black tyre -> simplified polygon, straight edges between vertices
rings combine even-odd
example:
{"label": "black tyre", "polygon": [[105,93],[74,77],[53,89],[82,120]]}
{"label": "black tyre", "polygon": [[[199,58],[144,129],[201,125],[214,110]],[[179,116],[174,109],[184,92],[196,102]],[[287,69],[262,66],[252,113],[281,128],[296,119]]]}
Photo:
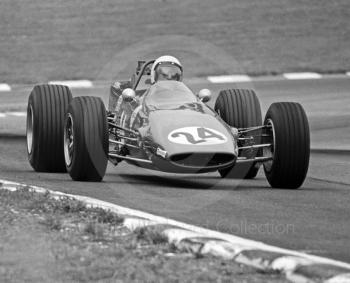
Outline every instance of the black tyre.
{"label": "black tyre", "polygon": [[[232,89],[230,90],[224,90],[220,92],[215,104],[215,110],[226,123],[232,127],[241,128],[245,128],[257,126],[262,126],[262,119],[260,103],[254,91],[253,90],[237,89]],[[259,169],[259,165],[255,163],[245,163],[243,164],[237,164],[232,167],[219,170],[220,175],[223,177],[252,179],[257,175]],[[259,150],[242,150],[239,154],[240,157],[254,158],[259,154]],[[259,131],[255,132],[254,143],[260,143]]]}
{"label": "black tyre", "polygon": [[310,138],[308,121],[303,107],[299,103],[284,102],[282,103],[275,103],[270,106],[265,118],[265,125],[270,125],[269,133],[271,138],[270,142],[274,145],[270,148],[264,149],[264,156],[272,156],[274,160],[264,163],[264,170],[268,181],[273,188],[286,188],[295,189],[300,187],[304,181],[306,177],[308,169],[310,152]]}
{"label": "black tyre", "polygon": [[96,97],[78,97],[73,99],[69,107],[66,115],[64,131],[64,152],[66,167],[72,179],[78,181],[92,181],[97,182],[102,180],[105,174],[108,160],[108,134],[107,117],[105,107],[101,99]]}
{"label": "black tyre", "polygon": [[63,131],[65,115],[69,104],[72,99],[72,94],[67,86],[57,85],[36,85],[31,92],[28,100],[26,133],[27,139],[27,150],[29,162],[35,171],[42,172],[65,172],[66,170],[64,159],[63,146]]}

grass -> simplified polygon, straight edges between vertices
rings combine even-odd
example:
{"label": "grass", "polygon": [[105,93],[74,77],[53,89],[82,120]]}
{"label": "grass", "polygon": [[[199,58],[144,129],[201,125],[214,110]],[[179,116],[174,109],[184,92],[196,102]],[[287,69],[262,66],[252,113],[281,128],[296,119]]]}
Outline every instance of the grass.
{"label": "grass", "polygon": [[0,189],[0,277],[3,282],[140,282],[227,282],[235,281],[240,282],[287,282],[281,274],[263,274],[250,267],[242,266],[233,262],[211,257],[205,257],[197,260],[194,255],[177,251],[155,227],[138,229],[133,234],[122,225],[123,218],[110,212],[86,207],[83,203],[67,198],[63,198],[59,200],[52,199],[49,194],[36,194],[27,189],[11,192]]}
{"label": "grass", "polygon": [[25,187],[15,192],[0,191],[0,194],[3,199],[6,199],[9,204],[13,204],[20,201],[22,207],[33,213],[43,213],[47,215],[66,215],[77,214],[82,217],[88,218],[99,223],[108,223],[112,225],[121,225],[124,219],[121,217],[110,211],[99,208],[91,207],[87,207],[85,203],[81,202],[69,197],[63,196],[59,198],[53,198],[50,193],[40,194],[35,192],[29,188]]}
{"label": "grass", "polygon": [[164,244],[168,242],[168,240],[166,236],[161,233],[161,231],[154,226],[155,227],[149,226],[151,227],[142,227],[135,230],[134,233],[136,234],[137,240],[142,241],[147,243],[156,245],[159,244]]}
{"label": "grass", "polygon": [[173,0],[78,0],[74,1],[52,0],[35,0],[31,1],[11,0],[2,0],[0,7],[0,81],[15,83],[43,82],[54,79],[74,79],[85,78],[95,80],[109,80],[119,77],[128,77],[133,70],[137,59],[150,58],[166,53],[171,53],[179,57],[184,63],[186,77],[219,74],[244,73],[253,74],[272,74],[290,71],[300,71],[341,72],[350,69],[350,2],[346,0],[253,0],[249,1],[241,0],[185,0],[181,1]]}

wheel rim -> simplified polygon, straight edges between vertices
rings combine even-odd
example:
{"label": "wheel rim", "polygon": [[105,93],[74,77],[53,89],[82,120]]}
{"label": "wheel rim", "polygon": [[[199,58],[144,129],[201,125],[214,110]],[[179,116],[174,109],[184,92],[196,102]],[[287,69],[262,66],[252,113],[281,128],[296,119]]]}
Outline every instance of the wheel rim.
{"label": "wheel rim", "polygon": [[264,147],[263,150],[263,156],[266,157],[271,157],[272,159],[268,161],[264,162],[264,169],[268,172],[270,172],[272,167],[273,163],[275,148],[275,130],[273,122],[271,119],[267,119],[266,125],[269,126],[267,132],[269,135],[270,133],[270,140],[271,146],[269,147]]}
{"label": "wheel rim", "polygon": [[32,153],[33,143],[33,122],[34,124],[33,109],[31,105],[28,107],[27,114],[27,124],[26,129],[27,147],[28,153],[30,154]]}
{"label": "wheel rim", "polygon": [[64,129],[64,152],[65,162],[67,166],[70,166],[72,162],[73,157],[74,143],[74,137],[73,120],[71,115],[69,113],[68,115]]}

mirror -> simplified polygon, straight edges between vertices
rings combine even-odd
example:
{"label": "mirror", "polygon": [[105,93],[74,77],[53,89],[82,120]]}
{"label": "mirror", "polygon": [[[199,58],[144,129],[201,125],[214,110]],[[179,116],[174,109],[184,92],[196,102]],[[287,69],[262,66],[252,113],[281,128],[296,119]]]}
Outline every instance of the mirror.
{"label": "mirror", "polygon": [[130,102],[135,98],[136,94],[134,90],[130,88],[127,88],[122,91],[122,96],[124,101]]}
{"label": "mirror", "polygon": [[206,102],[208,102],[211,98],[212,93],[211,92],[209,89],[201,89],[198,94],[199,95],[197,95],[200,100],[205,103]]}

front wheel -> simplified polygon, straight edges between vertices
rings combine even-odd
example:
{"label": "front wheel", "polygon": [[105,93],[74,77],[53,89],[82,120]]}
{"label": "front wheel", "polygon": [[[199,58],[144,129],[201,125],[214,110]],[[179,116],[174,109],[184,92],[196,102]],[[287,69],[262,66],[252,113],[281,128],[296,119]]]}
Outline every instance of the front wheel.
{"label": "front wheel", "polygon": [[310,138],[308,121],[304,110],[299,103],[283,102],[281,103],[273,103],[270,107],[266,115],[264,124],[268,126],[267,132],[272,146],[268,148],[264,148],[264,156],[271,156],[272,160],[264,163],[264,170],[268,181],[273,188],[282,188],[297,189],[303,184],[308,170],[310,151]]}
{"label": "front wheel", "polygon": [[[215,104],[215,110],[220,116],[229,126],[237,128],[248,128],[262,125],[262,117],[259,99],[253,90],[239,89],[231,89],[227,90],[222,90],[219,95]],[[250,163],[237,164],[228,168],[218,170],[221,176],[221,177],[253,179],[257,175],[260,165],[260,164],[252,162]],[[259,150],[241,150],[238,157],[254,158],[260,154]],[[259,132],[258,130],[253,138],[255,144],[259,144],[261,140],[259,136]],[[241,146],[250,145],[242,143],[238,145]]]}
{"label": "front wheel", "polygon": [[93,181],[97,182],[102,180],[105,174],[108,160],[108,131],[106,110],[101,99],[96,97],[78,97],[73,99],[69,106],[66,116],[64,131],[64,153],[66,168],[72,179],[78,181]]}
{"label": "front wheel", "polygon": [[67,86],[59,85],[49,85],[36,85],[33,89],[28,99],[26,133],[28,160],[35,171],[40,172],[66,172],[63,151],[63,138],[64,116],[72,99],[72,95],[70,90]]}

